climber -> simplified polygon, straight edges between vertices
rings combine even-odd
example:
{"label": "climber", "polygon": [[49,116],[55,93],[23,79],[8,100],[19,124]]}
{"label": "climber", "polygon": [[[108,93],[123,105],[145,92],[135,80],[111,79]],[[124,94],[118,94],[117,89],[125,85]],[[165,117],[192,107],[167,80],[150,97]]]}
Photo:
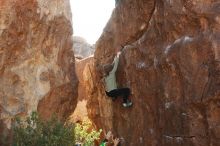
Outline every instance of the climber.
{"label": "climber", "polygon": [[108,144],[113,142],[113,146],[120,146],[121,144],[120,143],[120,139],[119,138],[115,138],[114,140],[113,135],[111,131],[110,131],[105,135],[105,139],[101,142],[100,146],[106,146],[107,144],[110,145]]}
{"label": "climber", "polygon": [[112,98],[114,101],[118,96],[122,96],[123,98],[123,104],[121,104],[125,107],[129,107],[133,104],[132,103],[128,98],[130,94],[130,89],[128,88],[117,88],[116,78],[115,73],[117,69],[119,61],[119,57],[121,53],[120,50],[115,57],[113,63],[111,64],[107,64],[103,66],[104,80],[105,85],[106,93],[107,96]]}

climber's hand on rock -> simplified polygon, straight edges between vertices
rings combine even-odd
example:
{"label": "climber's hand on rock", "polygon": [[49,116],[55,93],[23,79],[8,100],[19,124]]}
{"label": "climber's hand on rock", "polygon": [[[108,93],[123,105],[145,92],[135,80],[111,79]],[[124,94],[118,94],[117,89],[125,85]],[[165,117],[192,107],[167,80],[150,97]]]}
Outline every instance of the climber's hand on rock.
{"label": "climber's hand on rock", "polygon": [[117,52],[117,57],[119,57],[121,53],[121,51]]}

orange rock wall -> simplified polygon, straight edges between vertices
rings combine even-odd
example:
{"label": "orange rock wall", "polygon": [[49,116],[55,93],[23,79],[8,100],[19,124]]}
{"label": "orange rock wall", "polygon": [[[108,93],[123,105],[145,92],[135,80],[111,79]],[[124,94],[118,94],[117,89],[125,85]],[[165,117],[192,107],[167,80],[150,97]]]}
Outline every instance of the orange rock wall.
{"label": "orange rock wall", "polygon": [[[125,139],[124,145],[129,146],[216,146],[220,145],[219,135],[220,131],[220,43],[220,4],[218,0],[208,0],[204,1],[190,0],[141,0],[137,1],[131,0],[119,0],[117,5],[102,35],[96,44],[95,61],[95,67],[93,71],[92,81],[89,84],[91,100],[88,103],[89,111],[89,115],[98,126],[106,131],[111,130],[118,136]],[[114,102],[106,97],[100,75],[100,66],[106,63],[112,62],[114,56],[117,49],[121,45],[125,46],[122,53],[117,74],[117,78],[119,87],[127,87],[131,88],[133,94],[131,98],[134,104],[132,108],[126,109],[122,107],[120,99]]]}
{"label": "orange rock wall", "polygon": [[87,102],[90,100],[91,96],[89,84],[90,81],[93,81],[91,77],[91,72],[94,67],[94,60],[92,56],[87,58],[79,60],[76,60],[75,64],[76,70],[76,75],[79,81],[78,88],[78,95],[76,109],[75,107],[74,111],[69,118],[70,118],[70,121],[75,122],[84,121],[82,120],[88,119],[88,113]]}
{"label": "orange rock wall", "polygon": [[[75,75],[74,56],[72,49],[72,35],[71,14],[69,0],[0,0],[0,123],[3,130],[10,128],[11,122],[16,115],[25,116],[34,110],[38,110],[42,116],[46,118],[54,112],[58,114],[61,118],[67,117],[69,112],[74,109],[76,102],[74,102],[77,95],[77,79]],[[5,133],[0,131],[0,135]]]}

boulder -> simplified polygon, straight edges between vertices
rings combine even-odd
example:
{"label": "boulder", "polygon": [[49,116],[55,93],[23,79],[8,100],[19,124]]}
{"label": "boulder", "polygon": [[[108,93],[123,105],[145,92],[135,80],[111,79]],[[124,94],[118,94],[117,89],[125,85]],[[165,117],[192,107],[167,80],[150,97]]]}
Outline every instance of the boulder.
{"label": "boulder", "polygon": [[[112,130],[116,136],[124,138],[124,145],[129,146],[141,145],[145,146],[149,145],[154,146],[216,146],[220,145],[219,135],[220,129],[220,61],[220,2],[216,0],[199,1],[195,0],[171,0],[167,1],[157,0],[119,0],[114,11],[101,36],[97,42],[94,58],[95,63],[93,69],[94,73],[89,85],[91,97],[88,102],[89,116],[97,126],[105,131]],[[122,48],[122,52],[117,73],[117,81],[119,87],[129,87],[132,92],[131,99],[133,102],[133,108],[122,108],[122,100],[118,99],[114,102],[105,96],[105,91],[101,80],[100,69],[103,64],[112,62],[117,50]]]}
{"label": "boulder", "polygon": [[[15,116],[25,117],[33,111],[38,110],[41,116],[48,119],[53,113],[57,113],[60,119],[65,119],[68,115],[76,106],[77,90],[77,79],[75,75],[74,56],[72,49],[72,30],[70,5],[68,0],[54,0],[50,1],[46,0],[0,0],[0,84],[0,120],[1,126],[0,130],[10,129],[13,120]],[[0,131],[0,135],[5,133]]]}

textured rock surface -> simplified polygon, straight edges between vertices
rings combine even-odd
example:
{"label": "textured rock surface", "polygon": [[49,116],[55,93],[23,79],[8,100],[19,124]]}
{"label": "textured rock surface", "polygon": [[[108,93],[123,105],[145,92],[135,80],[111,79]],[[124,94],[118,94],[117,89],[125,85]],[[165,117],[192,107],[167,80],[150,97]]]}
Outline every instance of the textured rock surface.
{"label": "textured rock surface", "polygon": [[[10,128],[12,118],[16,115],[27,115],[33,110],[37,110],[37,107],[43,117],[48,117],[52,112],[56,112],[60,117],[65,118],[76,103],[74,103],[74,97],[77,97],[77,90],[73,89],[77,87],[77,82],[75,74],[74,61],[74,55],[72,49],[72,35],[71,14],[69,0],[8,0],[0,0],[0,81],[0,120],[4,125],[4,127]],[[40,102],[38,107],[39,100]]]}
{"label": "textured rock surface", "polygon": [[[112,129],[119,136],[125,139],[124,145],[163,146],[219,146],[220,144],[220,86],[220,2],[217,0],[162,0],[120,0],[116,8],[101,37],[96,44],[95,61],[95,68],[93,68],[93,80],[88,83],[91,95],[91,99],[88,103],[90,108],[89,115],[98,126],[107,130]],[[133,94],[131,98],[134,103],[134,107],[127,109],[122,108],[120,100],[113,102],[105,96],[104,88],[101,82],[98,70],[100,65],[112,61],[116,50],[121,45],[126,45],[121,56],[117,75],[119,87],[130,87]]]}
{"label": "textured rock surface", "polygon": [[94,61],[93,57],[89,57],[84,59],[76,61],[75,63],[76,71],[76,75],[79,81],[78,88],[78,92],[77,105],[74,111],[71,115],[70,117],[70,121],[75,122],[81,121],[88,118],[88,113],[87,102],[90,100],[91,96],[89,82],[93,81],[92,80],[92,72],[91,72],[94,67]]}
{"label": "textured rock surface", "polygon": [[88,57],[94,54],[95,48],[94,50],[94,46],[93,46],[88,43],[87,42],[86,40],[81,37],[77,36],[74,36],[73,39],[73,45],[74,53],[77,59],[78,58],[82,58],[80,59]]}

